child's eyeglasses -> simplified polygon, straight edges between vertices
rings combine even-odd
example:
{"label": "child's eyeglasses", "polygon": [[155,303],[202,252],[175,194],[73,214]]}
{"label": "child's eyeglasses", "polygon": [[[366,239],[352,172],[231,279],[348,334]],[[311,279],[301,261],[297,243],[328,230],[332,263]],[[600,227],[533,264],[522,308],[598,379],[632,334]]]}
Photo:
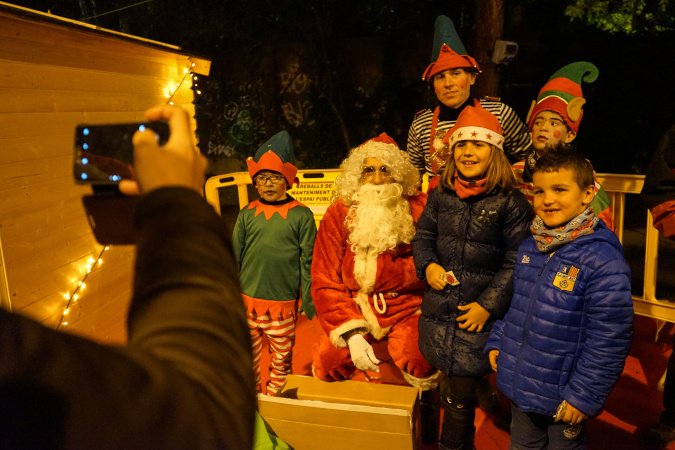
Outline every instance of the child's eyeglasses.
{"label": "child's eyeglasses", "polygon": [[370,180],[374,179],[376,174],[380,175],[381,179],[386,180],[390,180],[392,177],[389,167],[382,165],[379,170],[372,166],[364,166],[362,170],[362,178],[365,180]]}
{"label": "child's eyeglasses", "polygon": [[265,185],[269,179],[273,184],[278,184],[282,182],[284,178],[282,174],[259,174],[254,177],[254,182],[255,180],[256,185]]}

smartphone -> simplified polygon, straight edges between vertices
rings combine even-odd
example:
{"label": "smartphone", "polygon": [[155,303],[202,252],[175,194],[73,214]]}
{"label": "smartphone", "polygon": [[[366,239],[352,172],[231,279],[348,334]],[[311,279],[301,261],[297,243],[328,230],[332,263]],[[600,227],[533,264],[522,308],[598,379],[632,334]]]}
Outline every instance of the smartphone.
{"label": "smartphone", "polygon": [[75,132],[73,173],[75,181],[80,184],[103,185],[115,185],[124,179],[135,180],[136,176],[133,168],[133,150],[132,137],[136,131],[153,130],[160,146],[166,143],[170,134],[169,125],[165,122],[145,122],[143,123],[126,123],[95,125],[82,124],[77,126]]}

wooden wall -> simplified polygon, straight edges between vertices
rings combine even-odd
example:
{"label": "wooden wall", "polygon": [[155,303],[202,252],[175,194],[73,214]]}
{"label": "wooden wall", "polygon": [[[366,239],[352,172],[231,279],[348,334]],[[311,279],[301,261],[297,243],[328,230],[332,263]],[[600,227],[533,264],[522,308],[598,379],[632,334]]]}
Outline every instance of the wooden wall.
{"label": "wooden wall", "polygon": [[[48,326],[101,341],[120,343],[126,339],[125,317],[131,294],[133,247],[125,246],[111,247],[102,254],[101,265],[96,261],[104,248],[95,241],[81,205],[81,196],[90,192],[90,187],[75,185],[72,175],[73,137],[75,124],[117,122],[142,120],[144,109],[167,102],[172,90],[176,91],[171,101],[186,108],[194,115],[192,80],[186,71],[207,75],[211,62],[184,53],[177,47],[136,38],[13,6],[0,2],[0,240],[4,262],[0,264],[0,305],[30,317]],[[85,286],[62,319],[62,315],[73,293],[86,275]],[[91,272],[87,275],[92,260]]]}

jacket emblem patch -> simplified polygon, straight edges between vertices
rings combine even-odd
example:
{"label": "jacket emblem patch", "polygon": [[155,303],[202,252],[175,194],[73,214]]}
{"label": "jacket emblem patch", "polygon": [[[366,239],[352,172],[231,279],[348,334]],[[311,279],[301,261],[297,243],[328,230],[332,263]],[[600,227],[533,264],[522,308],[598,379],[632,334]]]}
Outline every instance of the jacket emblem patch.
{"label": "jacket emblem patch", "polygon": [[527,255],[523,255],[522,260],[521,258],[521,263],[525,264],[529,264],[530,260],[530,257]]}
{"label": "jacket emblem patch", "polygon": [[563,432],[565,438],[569,439],[573,439],[579,436],[582,430],[583,430],[583,427],[580,423],[569,428],[564,429]]}
{"label": "jacket emblem patch", "polygon": [[570,265],[561,264],[561,265],[553,281],[553,285],[564,291],[572,291],[574,287],[580,269]]}

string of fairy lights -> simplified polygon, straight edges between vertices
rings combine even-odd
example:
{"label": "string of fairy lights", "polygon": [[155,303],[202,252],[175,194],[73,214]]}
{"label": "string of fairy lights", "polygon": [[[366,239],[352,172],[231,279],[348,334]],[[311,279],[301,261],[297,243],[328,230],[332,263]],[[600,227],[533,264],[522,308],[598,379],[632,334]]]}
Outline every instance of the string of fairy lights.
{"label": "string of fairy lights", "polygon": [[63,295],[68,300],[65,308],[62,313],[60,321],[56,328],[57,330],[62,326],[67,326],[68,322],[64,320],[69,313],[71,306],[78,302],[81,292],[85,289],[86,285],[85,282],[95,265],[101,266],[103,262],[102,257],[103,253],[109,249],[109,246],[105,246],[101,251],[97,259],[90,258],[86,267],[86,272],[84,276],[72,293],[67,293]]}
{"label": "string of fairy lights", "polygon": [[[64,299],[67,300],[66,306],[63,310],[58,324],[56,327],[57,331],[61,326],[68,326],[67,317],[72,307],[79,301],[86,286],[86,280],[94,268],[103,264],[102,256],[110,247],[105,245],[96,258],[90,257],[86,266],[86,271],[78,283],[76,288],[71,292],[63,294]],[[173,100],[180,87],[187,84],[197,95],[201,95],[201,90],[197,89],[198,85],[197,83],[198,79],[194,72],[195,63],[191,62],[190,66],[186,67],[183,71],[183,77],[174,87],[173,85],[166,90],[165,97],[167,98],[166,105],[174,105]]]}

